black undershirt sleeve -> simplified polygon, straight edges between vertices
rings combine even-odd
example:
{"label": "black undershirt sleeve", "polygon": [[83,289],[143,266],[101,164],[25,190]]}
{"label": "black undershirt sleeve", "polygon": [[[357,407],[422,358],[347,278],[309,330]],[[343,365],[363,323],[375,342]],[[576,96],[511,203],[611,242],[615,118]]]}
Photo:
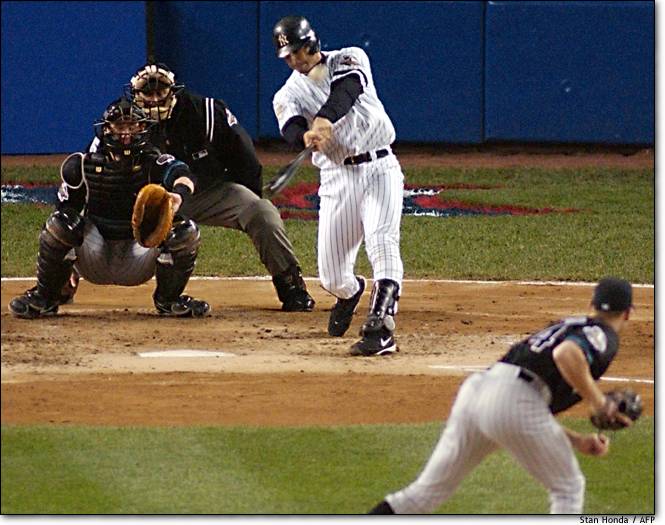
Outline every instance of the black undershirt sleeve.
{"label": "black undershirt sleeve", "polygon": [[328,99],[318,112],[316,116],[325,118],[334,123],[347,114],[355,102],[363,91],[361,80],[359,74],[350,74],[340,79],[333,81],[331,85],[331,91]]}
{"label": "black undershirt sleeve", "polygon": [[304,149],[304,143],[303,136],[308,129],[308,125],[305,117],[297,115],[287,121],[282,129],[282,134],[284,138],[293,148]]}

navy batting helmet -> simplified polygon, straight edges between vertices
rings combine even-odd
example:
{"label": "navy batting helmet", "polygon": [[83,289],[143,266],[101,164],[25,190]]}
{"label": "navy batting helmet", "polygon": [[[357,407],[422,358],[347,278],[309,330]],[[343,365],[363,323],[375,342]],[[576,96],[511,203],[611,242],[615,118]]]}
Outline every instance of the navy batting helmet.
{"label": "navy batting helmet", "polygon": [[296,52],[302,47],[307,46],[309,54],[317,53],[320,49],[320,41],[307,19],[301,16],[286,16],[279,21],[274,27],[273,32],[273,41],[278,58],[283,58],[292,53]]}

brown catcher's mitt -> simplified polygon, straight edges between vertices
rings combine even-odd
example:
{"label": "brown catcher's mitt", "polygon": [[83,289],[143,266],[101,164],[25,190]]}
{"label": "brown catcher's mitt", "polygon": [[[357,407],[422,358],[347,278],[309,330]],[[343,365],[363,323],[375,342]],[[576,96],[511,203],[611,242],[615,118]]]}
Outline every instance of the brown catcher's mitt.
{"label": "brown catcher's mitt", "polygon": [[[628,417],[633,421],[637,420],[640,416],[642,412],[643,406],[641,397],[631,390],[625,390],[621,391],[615,390],[606,393],[606,407],[609,405],[608,400],[617,405],[617,413],[621,413]],[[592,424],[597,428],[601,430],[617,430],[625,428],[625,424],[619,420],[609,417],[605,411],[600,411],[591,415],[590,419]]]}
{"label": "brown catcher's mitt", "polygon": [[134,238],[140,245],[150,248],[159,246],[166,238],[172,228],[173,214],[172,201],[167,191],[163,186],[156,184],[148,184],[141,189],[135,201],[132,218],[132,226]]}

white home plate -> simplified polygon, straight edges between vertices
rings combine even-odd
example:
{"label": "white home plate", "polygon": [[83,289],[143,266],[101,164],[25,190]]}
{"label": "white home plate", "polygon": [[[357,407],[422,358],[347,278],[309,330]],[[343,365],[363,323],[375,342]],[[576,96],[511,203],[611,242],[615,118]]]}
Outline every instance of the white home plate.
{"label": "white home plate", "polygon": [[167,358],[180,357],[232,357],[236,354],[217,351],[196,350],[188,349],[175,349],[177,350],[156,351],[140,352],[136,354],[141,357],[165,357]]}

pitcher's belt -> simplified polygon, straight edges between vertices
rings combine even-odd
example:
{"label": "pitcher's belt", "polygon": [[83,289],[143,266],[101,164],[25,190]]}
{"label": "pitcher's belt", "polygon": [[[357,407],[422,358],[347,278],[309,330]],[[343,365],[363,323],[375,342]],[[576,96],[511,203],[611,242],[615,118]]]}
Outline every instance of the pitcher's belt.
{"label": "pitcher's belt", "polygon": [[539,392],[548,405],[551,403],[551,392],[549,386],[536,374],[527,369],[512,364],[501,362],[497,362],[487,370],[487,375],[517,378],[527,383]]}

